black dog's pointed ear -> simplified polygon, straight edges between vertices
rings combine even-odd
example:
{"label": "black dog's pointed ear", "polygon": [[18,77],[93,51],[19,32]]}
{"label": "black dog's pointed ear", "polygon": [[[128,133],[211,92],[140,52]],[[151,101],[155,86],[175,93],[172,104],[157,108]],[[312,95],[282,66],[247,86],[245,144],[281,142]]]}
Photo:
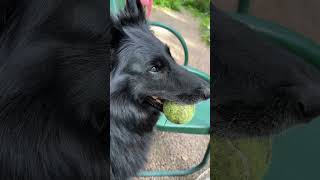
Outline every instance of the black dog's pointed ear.
{"label": "black dog's pointed ear", "polygon": [[[113,55],[116,54],[118,49],[119,49],[121,45],[121,41],[125,36],[125,32],[120,28],[122,27],[112,27],[110,30],[110,34],[112,34],[110,41],[110,50],[111,56],[115,56]],[[118,60],[118,58],[112,57],[110,61],[110,69],[111,71],[117,62]]]}
{"label": "black dog's pointed ear", "polygon": [[143,6],[140,1],[141,0],[129,0],[125,1],[127,2],[125,10],[129,15],[130,13],[130,16],[134,17],[138,17],[140,19],[145,19],[145,14]]}
{"label": "black dog's pointed ear", "polygon": [[120,27],[126,26],[134,24],[144,23],[146,20],[146,18],[143,5],[141,4],[140,0],[126,0],[127,3],[123,11],[120,12],[117,17],[114,18],[114,22],[115,26]]}

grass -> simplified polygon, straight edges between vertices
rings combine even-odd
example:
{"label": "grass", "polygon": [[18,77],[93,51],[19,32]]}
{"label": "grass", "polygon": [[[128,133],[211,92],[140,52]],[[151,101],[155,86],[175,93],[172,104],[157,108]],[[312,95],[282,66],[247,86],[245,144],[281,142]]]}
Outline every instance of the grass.
{"label": "grass", "polygon": [[201,37],[204,42],[209,46],[210,46],[210,0],[154,0],[155,5],[162,7],[168,8],[176,11],[180,11],[183,8],[187,9],[188,11],[192,13],[192,15],[199,18],[200,19],[200,23]]}

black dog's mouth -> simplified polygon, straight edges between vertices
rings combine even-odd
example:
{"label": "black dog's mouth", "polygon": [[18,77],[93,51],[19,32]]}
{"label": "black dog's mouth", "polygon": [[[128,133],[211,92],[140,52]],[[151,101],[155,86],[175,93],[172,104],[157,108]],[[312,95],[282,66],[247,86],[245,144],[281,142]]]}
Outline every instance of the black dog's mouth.
{"label": "black dog's mouth", "polygon": [[163,110],[163,104],[165,100],[159,97],[155,96],[149,96],[146,98],[146,102],[148,103],[153,107],[158,110],[162,112]]}

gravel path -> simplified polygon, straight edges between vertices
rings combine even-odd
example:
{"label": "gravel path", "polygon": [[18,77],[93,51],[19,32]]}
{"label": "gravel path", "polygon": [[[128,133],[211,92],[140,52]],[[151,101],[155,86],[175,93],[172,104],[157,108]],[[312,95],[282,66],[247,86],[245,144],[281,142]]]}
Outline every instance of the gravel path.
{"label": "gravel path", "polygon": [[[204,155],[210,137],[205,135],[194,135],[170,133],[156,131],[154,136],[153,143],[149,157],[149,162],[145,168],[149,170],[181,169],[190,167],[199,163]],[[171,26],[180,32],[186,41],[189,49],[190,65],[210,74],[210,49],[201,40],[200,36],[199,23],[197,19],[193,17],[186,11],[176,12],[164,9],[155,8],[152,15],[151,20],[158,21]],[[157,36],[169,46],[173,55],[178,62],[182,64],[184,57],[183,51],[177,39],[165,30],[158,28],[153,28]],[[209,164],[198,173],[184,177],[163,177],[135,178],[135,180],[195,180],[203,173],[204,177],[208,177],[200,180],[209,179]]]}

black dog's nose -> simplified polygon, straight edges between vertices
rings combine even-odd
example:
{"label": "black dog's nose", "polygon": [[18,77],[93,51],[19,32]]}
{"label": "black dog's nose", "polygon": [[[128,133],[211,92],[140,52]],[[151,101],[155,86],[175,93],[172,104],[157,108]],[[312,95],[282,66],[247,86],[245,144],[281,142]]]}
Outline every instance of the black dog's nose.
{"label": "black dog's nose", "polygon": [[209,87],[205,87],[203,91],[204,95],[205,100],[206,99],[210,98],[210,88]]}
{"label": "black dog's nose", "polygon": [[207,85],[202,85],[201,89],[200,87],[200,92],[202,95],[204,99],[206,99],[210,98],[210,87]]}
{"label": "black dog's nose", "polygon": [[300,95],[298,99],[298,106],[304,117],[308,119],[306,120],[310,120],[318,116],[320,116],[320,87],[316,88],[317,87],[307,87],[300,91]]}

